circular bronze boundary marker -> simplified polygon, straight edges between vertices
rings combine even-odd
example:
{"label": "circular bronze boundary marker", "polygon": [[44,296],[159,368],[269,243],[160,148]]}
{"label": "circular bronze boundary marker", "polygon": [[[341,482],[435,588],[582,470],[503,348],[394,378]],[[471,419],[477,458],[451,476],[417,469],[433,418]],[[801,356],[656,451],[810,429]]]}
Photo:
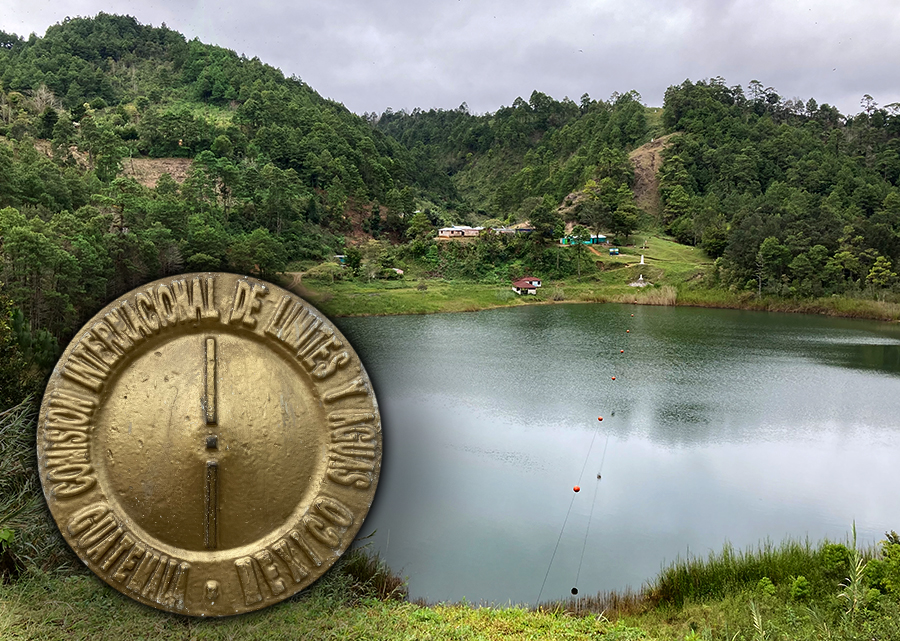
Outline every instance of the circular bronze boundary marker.
{"label": "circular bronze boundary marker", "polygon": [[381,421],[371,383],[358,357],[341,333],[316,309],[292,293],[254,278],[222,273],[198,273],[162,279],[137,288],[107,305],[78,332],[59,360],[48,383],[39,416],[37,446],[41,481],[50,510],[67,542],[88,567],[116,590],[154,608],[196,616],[224,616],[260,609],[294,595],[320,577],[350,546],[374,498],[382,457]]}

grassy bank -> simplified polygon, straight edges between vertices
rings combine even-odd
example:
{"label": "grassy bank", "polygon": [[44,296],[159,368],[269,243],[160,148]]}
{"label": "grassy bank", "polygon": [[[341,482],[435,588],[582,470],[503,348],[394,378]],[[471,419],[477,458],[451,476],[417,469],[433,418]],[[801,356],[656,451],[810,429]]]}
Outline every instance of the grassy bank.
{"label": "grassy bank", "polygon": [[167,614],[141,605],[113,590],[92,576],[51,577],[45,574],[29,574],[12,583],[0,586],[0,639],[53,641],[145,639],[186,641],[190,640],[403,639],[585,639],[589,638],[632,639],[645,638],[639,630],[595,616],[573,616],[561,608],[548,612],[530,612],[521,608],[476,608],[465,605],[444,605],[424,606],[401,599],[379,597],[370,582],[347,571],[347,562],[342,562],[306,592],[260,612],[217,620],[206,620]]}
{"label": "grassy bank", "polygon": [[603,594],[575,601],[545,604],[536,610],[520,607],[479,607],[468,604],[424,604],[408,602],[397,580],[376,560],[359,551],[351,552],[307,592],[259,612],[218,620],[202,620],[163,613],[134,602],[92,576],[54,576],[36,571],[26,572],[15,581],[0,585],[0,638],[5,640],[136,639],[188,640],[199,639],[599,639],[611,640],[656,639],[661,641],[738,640],[900,639],[900,608],[889,577],[896,575],[896,562],[874,550],[856,551],[853,545],[788,541],[778,546],[763,543],[757,549],[737,552],[728,547],[710,557],[685,559],[668,567],[638,595]]}
{"label": "grassy bank", "polygon": [[757,297],[754,293],[748,292],[735,293],[727,290],[683,287],[678,290],[676,304],[688,306],[752,310],[778,312],[818,314],[839,317],[867,319],[895,322],[900,320],[900,304],[865,298],[853,298],[836,296],[810,299],[786,299],[770,297]]}
{"label": "grassy bank", "polygon": [[863,298],[832,297],[811,299],[785,299],[755,295],[750,292],[738,292],[694,286],[682,283],[638,288],[624,284],[584,278],[561,281],[545,281],[538,295],[518,296],[506,285],[459,281],[432,280],[419,283],[399,281],[375,281],[368,283],[348,281],[331,284],[306,283],[290,288],[331,316],[426,314],[442,312],[459,312],[528,305],[566,303],[624,303],[646,305],[670,305],[792,313],[803,313],[894,322],[900,321],[900,304]]}

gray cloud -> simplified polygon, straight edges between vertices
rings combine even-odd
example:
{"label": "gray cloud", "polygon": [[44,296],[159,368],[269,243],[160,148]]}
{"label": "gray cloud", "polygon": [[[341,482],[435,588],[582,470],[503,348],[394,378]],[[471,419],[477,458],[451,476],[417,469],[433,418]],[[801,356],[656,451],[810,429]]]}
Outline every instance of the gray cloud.
{"label": "gray cloud", "polygon": [[881,104],[900,101],[900,85],[896,62],[900,49],[900,15],[893,0],[799,0],[789,3],[771,0],[566,0],[551,3],[544,0],[333,0],[327,3],[266,1],[249,4],[234,1],[162,0],[137,4],[120,0],[72,0],[65,2],[8,0],[0,28],[20,34],[43,33],[48,26],[68,16],[93,15],[99,11],[131,14],[144,24],[166,24],[192,38],[223,46],[279,67],[287,75],[298,75],[323,95],[341,102],[355,112],[457,106],[465,100],[473,112],[493,111],[536,89],[559,99],[566,95],[576,101],[585,91],[597,99],[636,88],[648,104],[661,106],[665,89],[688,78],[695,80],[722,75],[731,86],[757,79],[784,95],[834,104],[844,113],[858,113],[860,96],[868,92]]}

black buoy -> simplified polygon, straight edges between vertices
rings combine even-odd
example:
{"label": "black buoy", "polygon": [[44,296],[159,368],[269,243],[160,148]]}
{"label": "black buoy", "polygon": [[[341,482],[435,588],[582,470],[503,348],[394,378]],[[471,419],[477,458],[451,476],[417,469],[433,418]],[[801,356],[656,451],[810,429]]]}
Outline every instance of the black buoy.
{"label": "black buoy", "polygon": [[578,594],[578,590],[577,587],[573,587],[571,590],[571,594],[573,595],[577,595]]}
{"label": "black buoy", "polygon": [[599,472],[597,475],[597,479],[601,479],[601,475]]}

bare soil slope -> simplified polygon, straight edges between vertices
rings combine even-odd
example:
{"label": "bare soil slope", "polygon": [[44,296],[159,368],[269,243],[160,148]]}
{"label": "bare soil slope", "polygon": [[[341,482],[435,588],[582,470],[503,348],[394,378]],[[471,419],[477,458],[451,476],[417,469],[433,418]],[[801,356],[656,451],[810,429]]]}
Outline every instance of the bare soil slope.
{"label": "bare soil slope", "polygon": [[[137,182],[146,187],[154,188],[162,174],[167,173],[179,184],[183,183],[193,160],[189,158],[124,158],[122,162],[123,168],[122,175],[133,177]],[[85,170],[90,169],[90,163],[87,155],[72,145],[70,151],[80,169]],[[34,141],[34,147],[49,158],[52,158],[52,150],[50,141],[40,139]]]}
{"label": "bare soil slope", "polygon": [[126,158],[123,162],[123,175],[133,177],[140,184],[150,188],[155,187],[162,174],[167,173],[179,184],[183,183],[192,162],[191,158],[136,158],[132,159]]}
{"label": "bare soil slope", "polygon": [[655,139],[639,147],[631,152],[629,156],[634,167],[635,181],[633,188],[636,204],[646,212],[656,217],[660,212],[658,172],[662,162],[661,152],[666,148],[672,136],[677,135],[673,133]]}

